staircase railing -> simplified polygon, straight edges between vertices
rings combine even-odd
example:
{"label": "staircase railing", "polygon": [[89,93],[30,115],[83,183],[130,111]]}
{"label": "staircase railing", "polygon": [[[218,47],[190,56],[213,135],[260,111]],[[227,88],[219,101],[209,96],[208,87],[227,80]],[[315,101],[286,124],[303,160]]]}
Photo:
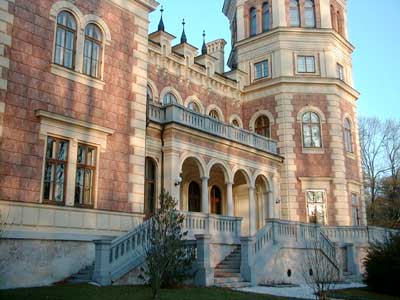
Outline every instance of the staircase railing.
{"label": "staircase railing", "polygon": [[398,234],[399,231],[391,229],[382,228],[370,226],[346,227],[336,227],[331,226],[327,227],[323,227],[323,231],[331,241],[338,242],[342,242],[361,243],[382,242],[392,234]]}

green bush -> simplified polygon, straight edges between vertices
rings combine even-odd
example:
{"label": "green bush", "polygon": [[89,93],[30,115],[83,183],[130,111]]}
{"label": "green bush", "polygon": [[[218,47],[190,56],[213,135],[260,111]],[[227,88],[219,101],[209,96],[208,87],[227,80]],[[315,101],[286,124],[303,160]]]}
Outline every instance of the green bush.
{"label": "green bush", "polygon": [[367,255],[364,261],[365,271],[365,275],[364,282],[372,289],[378,292],[394,295],[400,295],[400,235],[393,235],[382,243],[373,243],[367,251]]}

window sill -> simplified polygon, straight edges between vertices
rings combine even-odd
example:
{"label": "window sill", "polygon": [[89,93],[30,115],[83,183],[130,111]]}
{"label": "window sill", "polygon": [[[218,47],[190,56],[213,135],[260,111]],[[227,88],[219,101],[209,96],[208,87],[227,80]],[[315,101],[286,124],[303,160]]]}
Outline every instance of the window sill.
{"label": "window sill", "polygon": [[353,160],[356,160],[356,155],[355,154],[350,152],[346,152],[346,157]]}
{"label": "window sill", "polygon": [[101,90],[105,89],[104,88],[105,82],[101,80],[97,79],[91,77],[77,72],[52,63],[51,68],[51,72],[54,74],[73,81]]}
{"label": "window sill", "polygon": [[303,148],[302,151],[303,154],[324,154],[325,152],[326,151],[322,148]]}

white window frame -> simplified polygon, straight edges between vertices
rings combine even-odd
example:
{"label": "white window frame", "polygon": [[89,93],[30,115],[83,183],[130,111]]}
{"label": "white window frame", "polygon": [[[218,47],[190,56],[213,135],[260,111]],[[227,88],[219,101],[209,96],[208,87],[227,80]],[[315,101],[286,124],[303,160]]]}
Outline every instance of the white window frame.
{"label": "white window frame", "polygon": [[309,208],[308,193],[323,193],[323,202],[322,204],[324,213],[323,220],[324,223],[319,225],[326,225],[327,223],[327,191],[323,189],[309,189],[307,190],[306,191],[305,197],[306,203],[307,221],[309,223],[310,223],[310,219]]}
{"label": "white window frame", "polygon": [[[270,78],[271,74],[270,69],[270,64],[268,59],[261,61],[254,64],[254,80],[258,80],[268,78]],[[261,67],[261,76],[258,76],[258,67]],[[267,73],[265,76],[265,71],[267,71]]]}
{"label": "white window frame", "polygon": [[342,64],[338,63],[337,64],[336,69],[337,77],[339,80],[344,81],[345,81],[345,75],[344,66]]}
{"label": "white window frame", "polygon": [[[298,55],[297,58],[297,73],[302,74],[315,74],[316,72],[316,57],[313,55]],[[304,71],[302,70],[300,70],[300,63],[303,59],[304,61]],[[309,69],[309,62],[312,62],[311,67],[312,65],[312,69]]]}

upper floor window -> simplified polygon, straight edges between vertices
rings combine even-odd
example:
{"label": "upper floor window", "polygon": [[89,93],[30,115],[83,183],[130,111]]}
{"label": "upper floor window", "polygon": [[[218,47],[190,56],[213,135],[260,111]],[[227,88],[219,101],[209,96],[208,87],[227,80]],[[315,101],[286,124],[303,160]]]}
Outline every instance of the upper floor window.
{"label": "upper floor window", "polygon": [[82,144],[78,144],[77,161],[76,179],[75,190],[75,205],[83,207],[93,207],[94,201],[94,188],[95,176],[97,160],[97,152],[95,147],[90,146]]}
{"label": "upper floor window", "polygon": [[259,135],[269,138],[270,138],[270,121],[268,117],[264,116],[260,116],[255,122],[255,132]]}
{"label": "upper floor window", "polygon": [[220,120],[220,118],[219,114],[217,110],[214,109],[210,111],[209,114],[210,117],[217,120]]}
{"label": "upper floor window", "polygon": [[338,63],[337,66],[337,78],[343,81],[344,81],[345,77],[344,79],[344,70],[343,66]]}
{"label": "upper floor window", "polygon": [[153,92],[150,86],[148,85],[147,84],[147,89],[146,98],[148,103],[149,103],[153,102]]}
{"label": "upper floor window", "polygon": [[358,195],[356,193],[352,193],[351,195],[352,207],[352,226],[359,226],[361,225],[360,218],[360,208]]}
{"label": "upper floor window", "polygon": [[45,170],[43,192],[43,197],[44,201],[60,205],[64,205],[65,203],[66,175],[68,163],[68,157],[69,141],[53,137],[48,137],[47,142],[46,155]]}
{"label": "upper floor window", "polygon": [[83,73],[92,77],[99,78],[101,73],[100,69],[101,65],[102,47],[103,39],[103,35],[99,27],[92,23],[86,26],[85,33],[84,54],[83,69]]}
{"label": "upper floor window", "polygon": [[300,25],[300,11],[299,0],[290,0],[290,25],[294,27],[299,27]]}
{"label": "upper floor window", "polygon": [[297,59],[297,72],[300,73],[314,73],[316,72],[315,61],[315,57],[313,56],[298,56]]}
{"label": "upper floor window", "polygon": [[336,14],[337,16],[336,15],[337,25],[337,30],[340,35],[343,35],[344,34],[343,25],[343,20],[342,13],[338,10]]}
{"label": "upper floor window", "polygon": [[316,113],[312,112],[307,112],[303,114],[302,119],[303,146],[305,148],[322,148],[321,128],[320,119],[318,115]]}
{"label": "upper floor window", "polygon": [[70,69],[74,69],[74,63],[76,50],[76,46],[77,26],[76,21],[73,15],[67,11],[63,11],[58,14],[57,19],[56,39],[55,44],[55,48],[54,63],[65,67]]}
{"label": "upper floor window", "polygon": [[192,101],[190,103],[189,101],[188,108],[188,109],[194,112],[199,113],[200,113],[200,108],[199,106],[196,102]]}
{"label": "upper floor window", "polygon": [[344,122],[345,138],[345,148],[346,152],[354,153],[353,152],[353,146],[352,133],[352,129],[350,121],[347,117]]}
{"label": "upper floor window", "polygon": [[232,120],[232,125],[236,127],[240,128],[241,126],[238,119],[237,120],[236,118]]}
{"label": "upper floor window", "polygon": [[256,7],[255,9],[254,7],[250,9],[250,36],[255,36],[257,33],[257,14]]}
{"label": "upper floor window", "polygon": [[270,12],[271,14],[269,2],[265,2],[263,5],[263,32],[269,31],[270,29],[270,21],[271,23]]}
{"label": "upper floor window", "polygon": [[315,8],[314,1],[312,0],[305,0],[304,7],[304,18],[305,26],[308,27],[314,27],[316,26],[315,13]]}
{"label": "upper floor window", "polygon": [[269,71],[269,62],[270,61],[266,60],[255,64],[255,79],[257,79],[266,78],[270,76]]}
{"label": "upper floor window", "polygon": [[337,22],[335,9],[333,5],[331,5],[330,8],[331,18],[332,28],[335,30],[337,30]]}
{"label": "upper floor window", "polygon": [[163,101],[163,105],[167,105],[169,104],[176,103],[178,102],[176,97],[172,93],[168,93],[164,96]]}

